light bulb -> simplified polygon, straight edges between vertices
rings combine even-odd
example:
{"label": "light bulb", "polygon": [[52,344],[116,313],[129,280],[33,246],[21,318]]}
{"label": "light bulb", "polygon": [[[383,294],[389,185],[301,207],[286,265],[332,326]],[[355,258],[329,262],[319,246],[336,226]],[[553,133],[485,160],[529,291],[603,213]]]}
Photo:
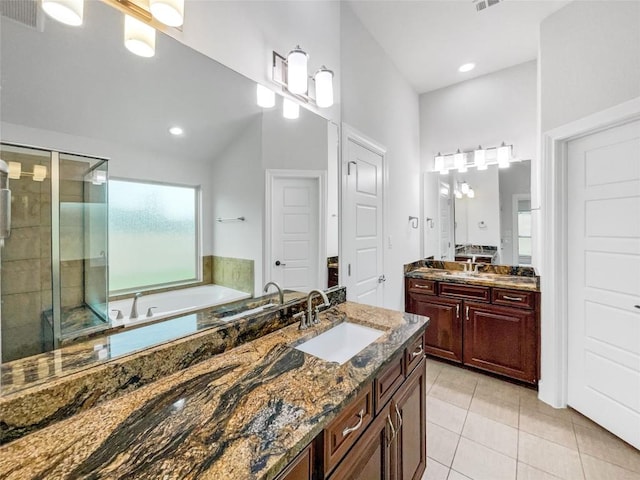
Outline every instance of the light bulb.
{"label": "light bulb", "polygon": [[8,178],[11,179],[15,180],[19,180],[21,176],[21,164],[20,162],[16,162],[10,161],[8,164]]}
{"label": "light bulb", "polygon": [[297,47],[288,53],[287,60],[287,89],[294,94],[306,94],[308,87],[307,69],[308,57],[307,53],[302,50],[299,45]]}
{"label": "light bulb", "polygon": [[257,84],[257,105],[263,108],[272,108],[275,104],[275,93],[271,90],[260,84]]}
{"label": "light bulb", "polygon": [[464,182],[463,182],[460,189],[463,194],[467,194],[469,192],[470,188],[468,183]]}
{"label": "light bulb", "polygon": [[486,169],[486,152],[480,145],[474,152],[474,163],[476,167],[480,170],[482,170]]}
{"label": "light bulb", "polygon": [[149,6],[152,16],[159,21],[164,24],[171,27],[180,27],[184,22],[184,0],[149,0]]}
{"label": "light bulb", "polygon": [[456,153],[454,155],[454,167],[457,169],[466,168],[464,154],[458,149]]}
{"label": "light bulb", "polygon": [[169,131],[170,133],[175,136],[180,136],[184,134],[184,130],[180,127],[178,126],[174,126],[169,129]]}
{"label": "light bulb", "polygon": [[40,165],[34,165],[33,172],[33,180],[39,182],[43,182],[46,177],[47,173],[47,169],[46,166]]}
{"label": "light bulb", "polygon": [[475,193],[473,189],[471,188],[470,187],[467,193],[468,198],[473,198],[475,197]]}
{"label": "light bulb", "polygon": [[84,0],[42,0],[42,7],[46,14],[58,21],[67,25],[74,26],[80,26],[83,22],[83,14]]}
{"label": "light bulb", "polygon": [[506,145],[505,145],[504,141],[501,146],[497,148],[497,159],[499,168],[505,168],[509,167],[510,161],[510,156],[511,158],[510,151],[511,147]]}
{"label": "light bulb", "polygon": [[298,104],[287,98],[283,99],[283,117],[289,119],[297,119],[299,116],[299,110],[300,108]]}
{"label": "light bulb", "polygon": [[124,39],[125,46],[128,50],[137,55],[144,57],[153,57],[155,53],[155,44],[156,32],[154,28],[139,20],[126,14],[125,16]]}
{"label": "light bulb", "polygon": [[440,171],[444,170],[444,156],[442,156],[440,152],[434,158],[434,170],[436,171]]}
{"label": "light bulb", "polygon": [[454,194],[457,199],[462,199],[462,194],[459,190],[455,190]]}
{"label": "light bulb", "polygon": [[332,106],[334,102],[333,83],[333,72],[323,65],[316,73],[314,79],[315,79],[316,95],[316,103],[318,107],[325,108]]}

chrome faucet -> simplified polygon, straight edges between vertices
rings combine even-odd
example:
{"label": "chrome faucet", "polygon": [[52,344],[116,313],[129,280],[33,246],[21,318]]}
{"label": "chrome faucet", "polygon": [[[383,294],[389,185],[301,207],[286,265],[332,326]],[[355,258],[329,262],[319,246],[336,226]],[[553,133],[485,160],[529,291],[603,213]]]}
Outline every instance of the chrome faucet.
{"label": "chrome faucet", "polygon": [[[330,305],[328,298],[324,292],[318,289],[314,289],[309,292],[307,299],[307,307],[308,321],[308,325],[315,325],[319,323],[318,315],[321,307],[329,307]],[[316,307],[314,312],[312,304],[313,297],[315,293],[320,294],[322,298],[324,303]]]}
{"label": "chrome faucet", "polygon": [[284,294],[282,289],[279,284],[273,281],[269,281],[269,282],[265,284],[263,291],[265,293],[267,293],[269,286],[273,286],[278,290],[279,298],[280,305],[284,305]]}
{"label": "chrome faucet", "polygon": [[134,295],[131,311],[129,317],[130,321],[132,319],[137,319],[138,317],[137,304],[138,299],[143,295],[139,292]]}

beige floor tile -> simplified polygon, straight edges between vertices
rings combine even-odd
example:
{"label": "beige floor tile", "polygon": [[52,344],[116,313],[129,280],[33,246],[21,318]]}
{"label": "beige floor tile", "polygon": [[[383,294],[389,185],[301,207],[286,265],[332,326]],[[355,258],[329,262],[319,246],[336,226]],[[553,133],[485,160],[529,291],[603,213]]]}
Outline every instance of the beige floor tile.
{"label": "beige floor tile", "polygon": [[577,411],[571,408],[568,408],[569,413],[571,419],[574,424],[580,425],[586,427],[598,429],[602,428],[602,427]]}
{"label": "beige floor tile", "polygon": [[426,415],[429,422],[434,423],[451,431],[459,434],[462,430],[466,416],[467,411],[448,403],[428,395],[427,398],[427,413]]}
{"label": "beige floor tile", "polygon": [[472,412],[469,412],[462,432],[462,436],[513,458],[517,458],[518,436],[518,431],[514,428],[487,418]]}
{"label": "beige floor tile", "polygon": [[586,480],[640,480],[640,474],[620,467],[585,454],[586,455],[582,455],[582,461],[586,478]]}
{"label": "beige floor tile", "polygon": [[427,467],[423,475],[421,480],[447,480],[449,473],[449,467],[445,466],[430,458],[427,458]]}
{"label": "beige floor tile", "polygon": [[448,467],[448,469],[451,465],[459,439],[459,435],[435,424],[428,422],[427,425],[427,456]]}
{"label": "beige floor tile", "polygon": [[519,426],[520,430],[524,431],[562,445],[577,450],[577,444],[572,423],[529,410],[521,407]]}
{"label": "beige floor tile", "polygon": [[492,377],[486,377],[479,380],[476,388],[476,392],[481,395],[488,398],[496,398],[502,401],[519,405],[520,397],[525,389],[523,388]]}
{"label": "beige floor tile", "polygon": [[475,385],[481,377],[481,374],[463,369],[463,368],[446,365],[441,371],[438,377],[439,381],[441,379],[450,383],[459,383],[464,384],[470,387]]}
{"label": "beige floor tile", "polygon": [[521,398],[521,404],[520,402],[521,409],[531,412],[539,413],[562,420],[569,422],[571,422],[572,413],[566,408],[557,409],[537,399],[537,396],[528,396],[530,395]]}
{"label": "beige floor tile", "polygon": [[457,406],[466,410],[469,408],[474,392],[475,384],[473,383],[451,381],[440,375],[428,393],[434,397]]}
{"label": "beige floor tile", "polygon": [[635,472],[640,474],[640,452],[610,433],[601,428],[596,429],[574,424],[579,449],[581,454],[586,454]]}
{"label": "beige floor tile", "polygon": [[520,430],[519,435],[518,460],[549,473],[566,480],[579,480],[584,478],[580,458],[578,452],[563,446],[533,435]]}
{"label": "beige floor tile", "polygon": [[480,415],[516,428],[518,427],[518,423],[519,411],[517,405],[495,398],[476,393],[472,400],[469,410]]}
{"label": "beige floor tile", "polygon": [[470,440],[465,438],[461,438],[456,453],[452,467],[455,471],[459,472],[475,480],[516,480],[516,460],[499,453]]}
{"label": "beige floor tile", "polygon": [[451,470],[449,474],[449,476],[447,480],[472,480],[471,478],[453,470]]}
{"label": "beige floor tile", "polygon": [[559,477],[549,474],[543,471],[518,461],[517,472],[517,480],[559,480]]}

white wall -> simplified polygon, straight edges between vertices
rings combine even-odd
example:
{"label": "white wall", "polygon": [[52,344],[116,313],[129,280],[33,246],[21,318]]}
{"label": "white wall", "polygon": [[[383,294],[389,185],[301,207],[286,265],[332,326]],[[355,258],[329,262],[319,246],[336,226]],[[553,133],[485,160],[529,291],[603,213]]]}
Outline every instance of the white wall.
{"label": "white wall", "polygon": [[419,121],[418,96],[409,84],[396,69],[391,60],[363,26],[347,3],[341,3],[342,16],[341,21],[342,121],[387,148],[388,183],[386,190],[386,232],[391,238],[391,248],[386,237],[384,257],[386,281],[384,298],[386,307],[404,310],[402,264],[420,259],[420,230],[412,229],[408,221],[409,216],[420,216],[420,188]]}
{"label": "white wall", "polygon": [[577,0],[545,19],[541,24],[540,37],[541,113],[542,132],[544,132],[633,98],[640,96],[640,1],[583,1]]}
{"label": "white wall", "polygon": [[310,74],[324,64],[334,71],[334,88],[336,104],[331,108],[318,110],[324,117],[339,121],[340,111],[340,37],[339,33],[340,17],[340,2],[318,0],[300,1],[217,1],[187,0],[185,7],[185,20],[182,33],[173,35],[184,43],[257,82],[270,85],[270,66],[272,62],[272,50],[285,55],[298,44],[310,55],[309,62]]}
{"label": "white wall", "polygon": [[[484,146],[498,146],[503,141],[514,144],[514,155],[524,159],[536,158],[537,140],[537,78],[536,61],[531,61],[477,78],[420,95],[421,158],[424,171],[433,170],[433,159],[438,152],[451,153],[457,150],[472,150],[480,144]],[[424,186],[424,216],[436,219],[435,228],[426,230],[422,256],[439,255],[438,238],[437,184],[433,179]]]}

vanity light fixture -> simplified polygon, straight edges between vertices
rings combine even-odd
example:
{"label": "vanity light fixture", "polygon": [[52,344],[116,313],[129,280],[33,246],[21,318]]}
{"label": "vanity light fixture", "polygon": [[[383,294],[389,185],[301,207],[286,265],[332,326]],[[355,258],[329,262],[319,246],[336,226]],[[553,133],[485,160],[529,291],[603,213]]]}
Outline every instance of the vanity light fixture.
{"label": "vanity light fixture", "polygon": [[462,199],[463,195],[462,194],[459,190],[455,189],[457,190],[454,190],[454,194],[456,199]]}
{"label": "vanity light fixture", "polygon": [[460,189],[463,194],[468,194],[470,189],[469,184],[466,182],[462,182],[460,186]]}
{"label": "vanity light fixture", "polygon": [[47,175],[47,170],[46,166],[40,165],[34,165],[33,172],[33,181],[42,182],[43,182]]}
{"label": "vanity light fixture", "polygon": [[294,94],[306,94],[308,90],[308,75],[307,71],[308,59],[308,55],[298,44],[287,56],[287,87],[290,92]]}
{"label": "vanity light fixture", "polygon": [[453,157],[454,159],[454,168],[459,169],[465,167],[466,167],[465,163],[465,157],[463,153],[462,153],[459,148],[456,153],[455,153]]}
{"label": "vanity light fixture", "polygon": [[297,45],[293,50],[290,51],[286,58],[273,50],[272,75],[272,81],[283,88],[284,92],[301,101],[322,108],[326,108],[334,105],[334,95],[333,82],[334,72],[323,65],[311,77],[307,72],[309,55]]}
{"label": "vanity light fixture", "polygon": [[448,174],[448,171],[445,167],[445,160],[444,156],[440,153],[439,153],[435,156],[434,163],[434,169],[435,171],[439,171],[442,175]]}
{"label": "vanity light fixture", "polygon": [[323,64],[314,76],[316,92],[316,103],[318,107],[325,108],[332,106],[334,102],[333,83],[333,79],[334,73],[325,66]]}
{"label": "vanity light fixture", "polygon": [[47,15],[56,20],[64,24],[72,26],[80,26],[83,22],[83,16],[84,0],[42,0],[42,8]]}
{"label": "vanity light fixture", "polygon": [[179,27],[183,25],[184,21],[184,0],[149,0],[149,8],[152,16],[160,22],[171,27]]}
{"label": "vanity light fixture", "polygon": [[475,63],[466,63],[462,65],[458,68],[458,70],[459,72],[464,73],[468,72],[474,69],[475,67]]}
{"label": "vanity light fixture", "polygon": [[478,170],[485,170],[487,169],[486,160],[486,152],[480,145],[474,152],[474,163]]}
{"label": "vanity light fixture", "polygon": [[155,56],[155,50],[156,30],[149,25],[129,15],[125,14],[124,35],[124,42],[127,49],[137,55],[148,58]]}
{"label": "vanity light fixture", "polygon": [[467,193],[468,198],[475,198],[475,191],[471,188],[470,187]]}
{"label": "vanity light fixture", "polygon": [[287,119],[297,119],[299,116],[300,105],[295,102],[287,98],[283,98],[283,117]]}
{"label": "vanity light fixture", "polygon": [[257,92],[256,90],[257,98],[257,105],[263,108],[271,108],[275,106],[275,92],[260,84],[257,84]]}
{"label": "vanity light fixture", "polygon": [[22,167],[20,162],[14,162],[10,161],[9,163],[8,161],[8,177],[9,179],[18,180],[20,179],[22,170]]}
{"label": "vanity light fixture", "polygon": [[509,167],[510,162],[511,158],[511,146],[506,145],[503,141],[501,146],[497,148],[497,160],[499,168],[505,168]]}
{"label": "vanity light fixture", "polygon": [[184,134],[184,130],[180,127],[178,126],[174,126],[169,129],[169,131],[170,133],[175,136],[180,136]]}

